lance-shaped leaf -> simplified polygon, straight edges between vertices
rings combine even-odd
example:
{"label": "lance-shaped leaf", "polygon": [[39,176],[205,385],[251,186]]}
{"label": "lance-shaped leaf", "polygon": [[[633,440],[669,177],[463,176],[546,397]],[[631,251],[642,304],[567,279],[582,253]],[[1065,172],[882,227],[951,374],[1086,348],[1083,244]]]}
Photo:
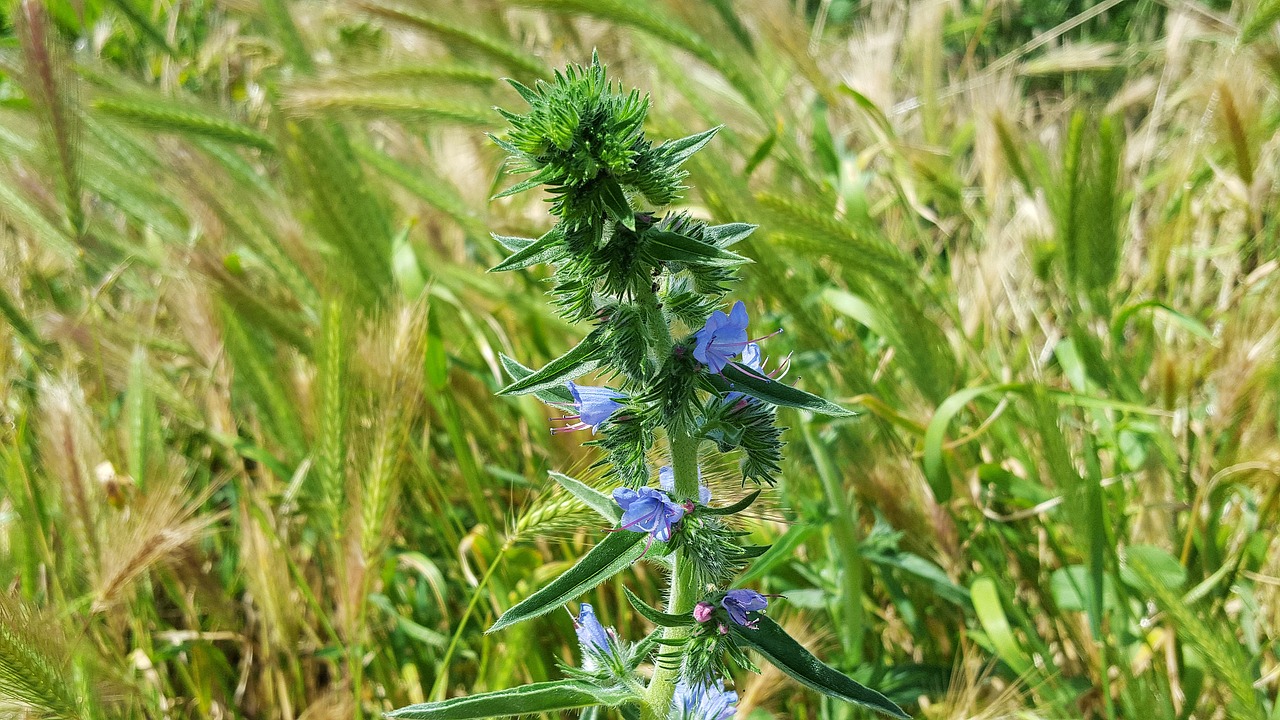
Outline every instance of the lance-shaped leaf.
{"label": "lance-shaped leaf", "polygon": [[872,709],[894,717],[910,720],[910,716],[882,694],[864,686],[821,662],[791,637],[774,621],[764,615],[756,615],[757,627],[753,629],[732,624],[731,630],[739,641],[757,651],[768,661],[799,682],[824,694]]}
{"label": "lance-shaped leaf", "polygon": [[851,417],[855,413],[817,396],[740,367],[737,363],[730,363],[724,367],[721,375],[709,374],[705,376],[711,385],[720,393],[739,392],[778,406],[794,407],[834,417]]}
{"label": "lance-shaped leaf", "polygon": [[728,267],[752,262],[751,260],[714,245],[674,232],[656,229],[651,229],[644,234],[647,240],[646,251],[655,258],[662,261],[714,267]]}
{"label": "lance-shaped leaf", "polygon": [[617,531],[611,533],[601,542],[594,547],[571,568],[547,585],[507,610],[486,632],[491,633],[520,622],[551,612],[571,600],[594,588],[609,578],[634,564],[644,552],[645,548],[641,541],[646,534],[627,531]]}
{"label": "lance-shaped leaf", "polygon": [[670,168],[676,168],[707,144],[718,132],[724,126],[717,126],[706,131],[679,139],[663,143],[658,149],[665,157],[666,164]]}
{"label": "lance-shaped leaf", "polygon": [[502,395],[516,395],[533,393],[559,385],[598,368],[603,360],[597,333],[592,332],[572,349],[531,374],[512,383],[498,392]]}
{"label": "lance-shaped leaf", "polygon": [[621,509],[612,498],[571,477],[551,470],[549,476],[576,498],[595,511],[612,524],[616,525],[620,522],[622,515]]}
{"label": "lance-shaped leaf", "polygon": [[490,198],[491,201],[510,196],[533,188],[542,184],[555,175],[556,169],[549,166],[542,169],[531,177],[513,186]]}
{"label": "lance-shaped leaf", "polygon": [[731,223],[704,227],[703,234],[706,241],[720,248],[727,248],[751,235],[758,227],[757,225],[742,223]]}
{"label": "lance-shaped leaf", "polygon": [[599,191],[606,210],[612,218],[630,230],[635,230],[635,214],[628,201],[624,192],[618,182],[611,177],[606,176],[601,181]]}
{"label": "lance-shaped leaf", "polygon": [[623,587],[625,596],[639,614],[660,627],[688,627],[694,625],[696,622],[691,613],[682,615],[664,613],[650,606],[637,596],[629,588]]}
{"label": "lance-shaped leaf", "polygon": [[384,717],[411,720],[467,720],[548,713],[602,705],[616,706],[635,697],[623,689],[602,689],[578,680],[560,680],[532,684],[504,690],[452,698],[446,700],[412,705],[387,713]]}
{"label": "lance-shaped leaf", "polygon": [[560,255],[562,249],[560,244],[561,234],[553,229],[534,241],[534,239],[502,236],[493,233],[492,237],[514,253],[498,265],[490,269],[489,272],[511,271],[553,261]]}
{"label": "lance-shaped leaf", "polygon": [[[535,396],[546,403],[555,406],[573,407],[573,397],[565,385],[554,385],[548,388],[534,392]],[[504,368],[514,381],[519,381],[534,374],[534,371],[500,352],[499,357]]]}
{"label": "lance-shaped leaf", "polygon": [[761,490],[756,490],[738,501],[728,506],[722,507],[705,507],[699,508],[698,512],[711,515],[732,515],[747,509],[761,494]]}

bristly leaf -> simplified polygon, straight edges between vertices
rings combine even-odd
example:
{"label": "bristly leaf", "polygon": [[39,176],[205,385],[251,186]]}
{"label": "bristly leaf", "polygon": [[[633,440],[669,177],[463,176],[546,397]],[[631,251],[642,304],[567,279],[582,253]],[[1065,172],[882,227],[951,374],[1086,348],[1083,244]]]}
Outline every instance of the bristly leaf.
{"label": "bristly leaf", "polygon": [[613,219],[632,231],[636,230],[634,213],[619,183],[611,178],[605,177],[599,183],[599,193],[605,209]]}
{"label": "bristly leaf", "polygon": [[499,395],[515,395],[532,393],[559,385],[598,368],[601,363],[597,334],[591,333],[575,347],[532,374],[514,382],[499,391]]}
{"label": "bristly leaf", "polygon": [[504,690],[452,698],[446,700],[412,705],[386,713],[385,717],[409,720],[466,720],[539,714],[578,709],[600,705],[616,706],[635,697],[631,692],[621,689],[603,689],[579,680],[562,680],[532,684]]}
{"label": "bristly leaf", "polygon": [[629,588],[623,587],[624,593],[627,599],[638,613],[658,626],[671,628],[688,627],[695,625],[696,621],[691,614],[676,615],[662,612],[650,606],[637,596]]}
{"label": "bristly leaf", "polygon": [[609,534],[571,568],[547,585],[507,610],[485,633],[492,633],[515,624],[546,614],[597,586],[609,578],[634,564],[645,551],[645,545],[641,541],[646,534],[627,531],[616,531]]}
{"label": "bristly leaf", "polygon": [[509,249],[513,249],[511,245],[523,243],[522,247],[515,248],[514,253],[498,265],[490,269],[489,272],[509,271],[526,268],[535,265],[553,262],[563,252],[561,246],[562,237],[557,230],[553,229],[535,240],[507,237],[493,234],[492,237]]}
{"label": "bristly leaf", "polygon": [[[574,399],[566,386],[557,384],[541,390],[534,391],[534,395],[547,404],[559,407],[571,407]],[[500,353],[499,358],[504,368],[514,381],[520,381],[534,374],[533,370],[524,366],[510,357]]]}
{"label": "bristly leaf", "polygon": [[758,227],[757,225],[742,223],[730,223],[713,226],[706,226],[703,231],[703,239],[707,242],[722,249],[727,248],[749,237]]}
{"label": "bristly leaf", "polygon": [[819,397],[751,371],[742,369],[737,363],[731,363],[725,366],[721,375],[711,374],[707,376],[709,383],[722,393],[735,392],[742,393],[774,405],[798,408],[833,417],[853,417],[855,413]]}
{"label": "bristly leaf", "polygon": [[612,498],[567,475],[553,471],[549,473],[550,477],[571,494],[597,513],[612,525],[619,523],[622,515],[621,509]]}
{"label": "bristly leaf", "polygon": [[665,142],[656,149],[662,154],[669,168],[676,168],[701,149],[716,135],[723,126],[718,126],[700,133],[676,140]]}
{"label": "bristly leaf", "polygon": [[750,507],[761,494],[761,490],[756,490],[731,505],[723,507],[701,507],[698,512],[711,515],[732,515],[740,512]]}
{"label": "bristly leaf", "polygon": [[644,234],[647,241],[646,249],[652,256],[665,262],[672,262],[713,267],[727,267],[750,263],[749,259],[726,250],[716,245],[706,243],[684,235],[659,229],[653,229]]}
{"label": "bristly leaf", "polygon": [[821,662],[791,637],[768,616],[758,615],[755,629],[732,624],[731,631],[739,641],[757,651],[768,661],[799,682],[822,693],[904,720],[910,720],[911,716],[879,692],[866,687]]}

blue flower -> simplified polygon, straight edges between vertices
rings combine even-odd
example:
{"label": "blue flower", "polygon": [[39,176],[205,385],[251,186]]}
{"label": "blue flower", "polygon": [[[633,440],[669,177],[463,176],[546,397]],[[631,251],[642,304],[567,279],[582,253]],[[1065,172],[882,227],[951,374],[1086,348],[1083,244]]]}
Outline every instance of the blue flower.
{"label": "blue flower", "polygon": [[573,398],[573,406],[578,411],[577,415],[563,417],[555,420],[578,420],[576,423],[552,429],[553,433],[567,432],[590,428],[593,433],[622,406],[616,399],[625,397],[621,394],[609,388],[580,385],[568,381],[567,386]]}
{"label": "blue flower", "polygon": [[768,602],[765,596],[753,590],[747,589],[735,589],[727,592],[721,602],[722,607],[728,612],[731,620],[739,625],[754,629],[758,623],[758,620],[751,620],[747,613],[762,611],[767,608]]}
{"label": "blue flower", "polygon": [[[661,488],[668,494],[674,493],[675,480],[672,466],[664,466],[659,469],[658,475]],[[710,501],[711,497],[711,493],[709,488],[701,482],[702,476],[700,467],[698,473],[699,477],[698,498],[700,504],[707,505]]]}
{"label": "blue flower", "polygon": [[700,362],[708,366],[713,373],[720,373],[728,362],[739,355],[748,344],[746,329],[748,322],[748,316],[743,301],[736,301],[728,315],[719,310],[714,311],[703,326],[695,335],[696,342],[694,357]]}
{"label": "blue flower", "polygon": [[575,630],[579,641],[583,659],[583,668],[589,672],[593,672],[600,667],[600,660],[610,658],[616,654],[617,648],[615,644],[610,642],[610,632],[605,629],[597,618],[591,605],[583,602],[575,622]]}
{"label": "blue flower", "polygon": [[725,691],[723,680],[718,680],[713,684],[699,683],[691,685],[682,678],[675,689],[669,720],[729,720],[735,716],[738,697],[736,691]]}
{"label": "blue flower", "polygon": [[614,489],[613,498],[623,510],[620,528],[637,532],[647,532],[656,540],[666,542],[671,538],[673,525],[680,521],[686,513],[686,509],[673,501],[662,491],[648,487],[635,490],[627,488]]}

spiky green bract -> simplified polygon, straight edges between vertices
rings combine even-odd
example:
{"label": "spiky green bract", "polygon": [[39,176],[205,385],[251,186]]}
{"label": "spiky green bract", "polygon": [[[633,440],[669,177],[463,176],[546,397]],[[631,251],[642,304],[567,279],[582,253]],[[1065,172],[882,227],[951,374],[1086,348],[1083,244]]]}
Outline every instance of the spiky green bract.
{"label": "spiky green bract", "polygon": [[712,621],[698,626],[683,648],[685,657],[681,673],[685,680],[690,683],[705,682],[712,678],[731,676],[730,664],[726,659],[739,668],[759,674],[760,670],[750,659],[743,648],[739,646],[733,633],[722,624]]}
{"label": "spiky green bract", "polygon": [[673,544],[691,564],[699,585],[719,587],[726,585],[745,567],[747,557],[739,540],[745,534],[731,527],[722,517],[695,512],[683,518],[680,532],[673,539]]}
{"label": "spiky green bract", "polygon": [[779,472],[783,445],[781,434],[787,428],[776,426],[776,408],[765,403],[744,397],[736,400],[726,400],[715,396],[704,406],[701,432],[703,436],[715,442],[722,453],[738,448],[742,450],[741,465],[744,480],[773,485]]}
{"label": "spiky green bract", "polygon": [[671,432],[687,433],[694,425],[697,418],[698,406],[697,389],[705,368],[693,356],[693,345],[690,341],[675,345],[663,364],[654,383],[643,399],[651,403],[661,422]]}
{"label": "spiky green bract", "polygon": [[585,444],[599,446],[605,453],[605,457],[594,465],[609,468],[620,483],[631,488],[638,488],[647,482],[650,472],[647,460],[648,453],[654,442],[654,431],[651,413],[637,413],[629,414],[624,410],[619,412],[620,417],[627,417],[607,424],[598,438]]}
{"label": "spiky green bract", "polygon": [[[590,67],[571,66],[548,82],[540,81],[530,88],[512,80],[512,84],[530,106],[524,115],[498,110],[512,125],[505,138],[493,138],[510,156],[513,171],[532,175],[501,193],[500,198],[546,184],[557,226],[536,242],[519,249],[495,269],[514,270],[540,261],[556,267],[553,295],[564,316],[576,321],[594,318],[611,303],[630,300],[647,291],[670,260],[693,273],[698,287],[722,287],[733,276],[727,268],[748,261],[703,237],[702,223],[680,216],[664,219],[633,209],[634,200],[641,197],[660,207],[678,199],[686,173],[679,166],[714,136],[716,129],[656,145],[645,137],[643,126],[650,100],[635,90],[626,93],[609,82],[597,56]],[[622,370],[643,374],[646,354],[642,348]]]}

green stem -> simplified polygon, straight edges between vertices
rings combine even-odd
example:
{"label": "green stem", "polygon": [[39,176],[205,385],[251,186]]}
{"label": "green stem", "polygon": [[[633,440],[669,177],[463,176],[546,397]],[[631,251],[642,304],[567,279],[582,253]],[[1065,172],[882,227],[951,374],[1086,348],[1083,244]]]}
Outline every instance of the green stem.
{"label": "green stem", "polygon": [[[668,436],[675,484],[674,495],[677,502],[697,498],[699,481],[697,460],[699,440],[687,433],[674,433]],[[690,563],[686,562],[680,550],[674,555],[666,613],[683,614],[691,612],[700,591]],[[656,667],[648,689],[645,716],[646,720],[658,720],[666,717],[671,704],[680,668],[660,665]],[[681,639],[689,635],[689,628],[665,628],[663,636],[667,641]]]}
{"label": "green stem", "polygon": [[[700,440],[686,431],[674,431],[668,428],[668,441],[674,478],[674,501],[697,500],[699,487],[698,449]],[[672,561],[671,584],[669,588],[666,612],[676,614],[691,613],[700,591],[691,565],[682,556],[682,551],[676,551]],[[646,720],[660,720],[667,717],[680,671],[679,667],[667,667],[657,663],[648,688],[643,715]],[[658,304],[657,298],[652,292],[643,292],[636,297],[636,301],[644,310],[655,352],[661,360],[670,354],[674,346],[669,327]],[[689,628],[665,628],[663,635],[664,639],[675,640],[687,637]]]}

